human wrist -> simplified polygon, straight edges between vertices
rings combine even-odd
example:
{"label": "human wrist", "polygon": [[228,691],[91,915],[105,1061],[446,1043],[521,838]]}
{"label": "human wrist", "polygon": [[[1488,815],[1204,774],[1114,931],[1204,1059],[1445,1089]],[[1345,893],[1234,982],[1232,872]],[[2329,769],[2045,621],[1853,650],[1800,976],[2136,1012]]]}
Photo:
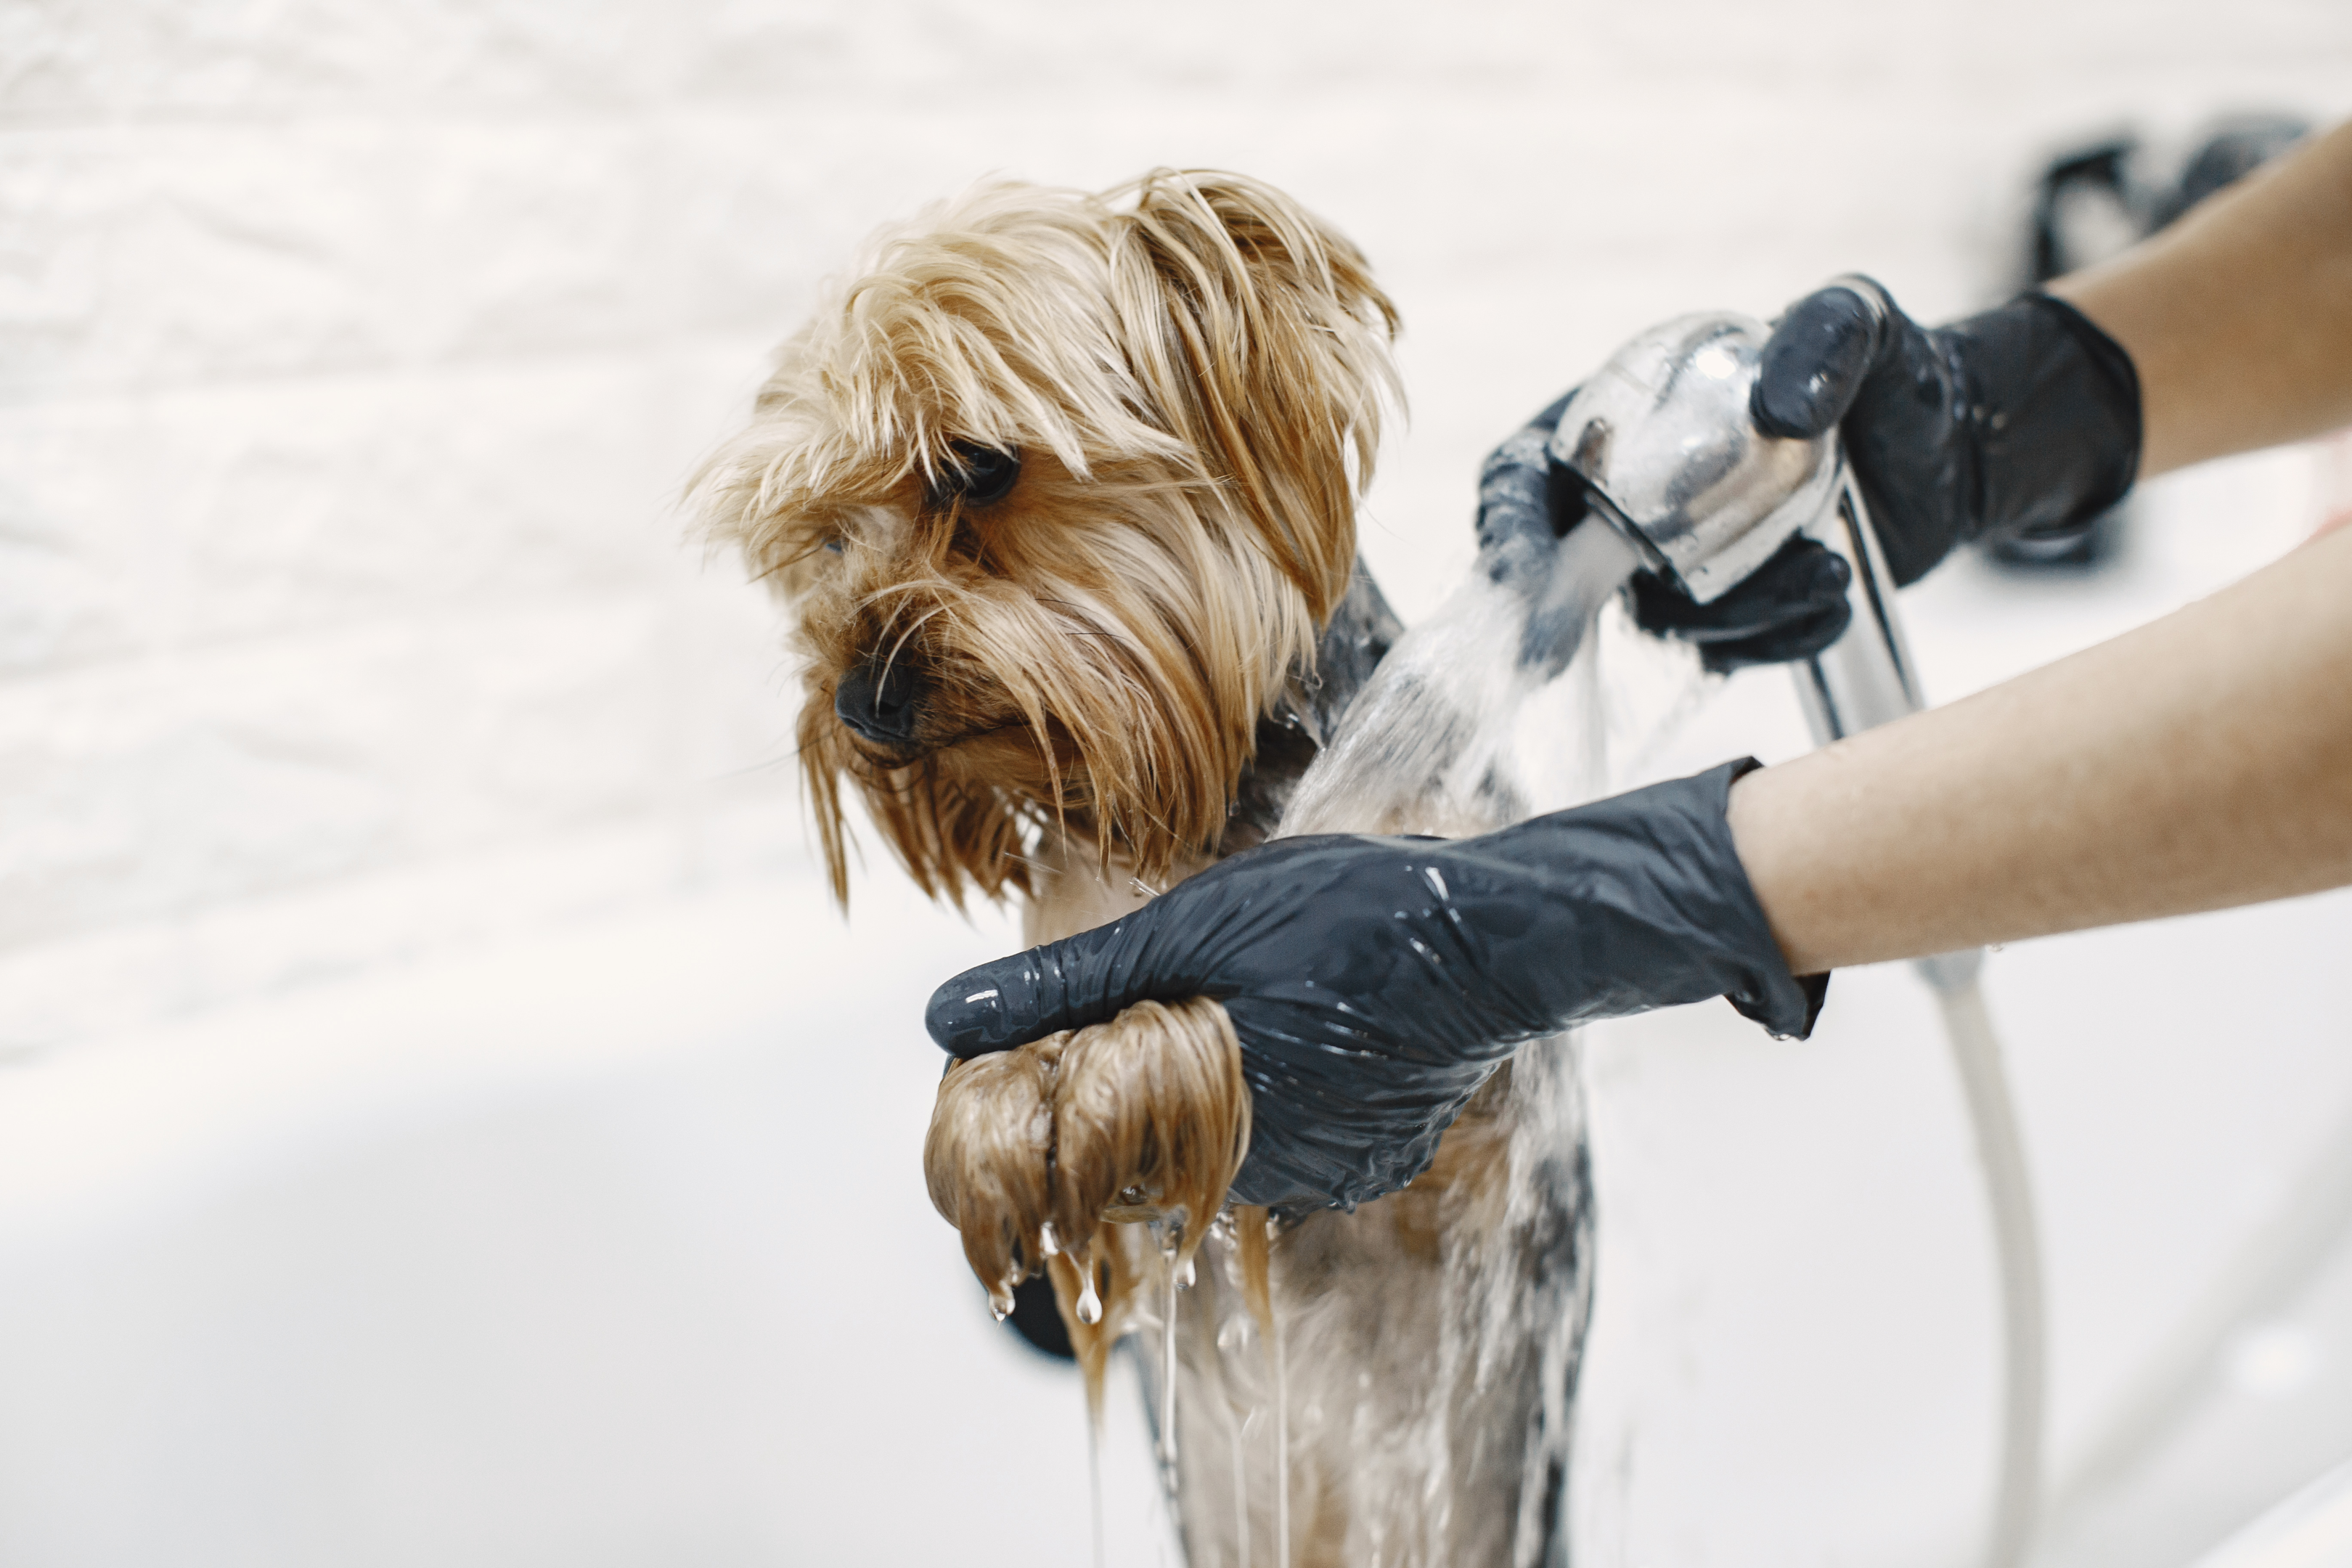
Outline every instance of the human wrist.
{"label": "human wrist", "polygon": [[1966,416],[1978,458],[1979,492],[1969,537],[2000,536],[2032,530],[2062,531],[2085,526],[2121,500],[2137,479],[2143,439],[2141,389],[2134,362],[2124,347],[2074,304],[2055,295],[2036,291],[1941,331],[1966,344],[1963,353],[1970,373]]}
{"label": "human wrist", "polygon": [[1531,821],[1465,844],[1464,849],[1507,857],[1524,867],[1538,918],[1529,935],[1555,961],[1525,967],[1561,988],[1528,1004],[1562,1026],[1723,996],[1738,1011],[1779,1035],[1801,1037],[1810,1031],[1822,1005],[1827,977],[1792,974],[1737,849],[1727,811],[1735,782],[1759,765],[1746,758],[1692,776],[1668,781]]}
{"label": "human wrist", "polygon": [[1832,407],[1897,587],[1916,583],[1963,542],[2032,531],[2063,533],[2085,525],[2128,491],[2138,471],[2143,429],[2141,388],[2131,355],[2098,324],[2064,300],[2035,293],[1941,328],[1924,329],[1906,316],[1878,283],[1850,276],[1794,305],[1768,346],[1754,409],[1760,427],[1772,434],[1809,434]]}

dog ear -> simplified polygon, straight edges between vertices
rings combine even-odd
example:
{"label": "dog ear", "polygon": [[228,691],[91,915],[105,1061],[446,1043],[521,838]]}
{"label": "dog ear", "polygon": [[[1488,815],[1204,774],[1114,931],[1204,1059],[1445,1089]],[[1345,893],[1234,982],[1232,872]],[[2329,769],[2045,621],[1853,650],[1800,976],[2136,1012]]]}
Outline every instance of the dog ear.
{"label": "dog ear", "polygon": [[1372,475],[1384,396],[1403,404],[1390,350],[1398,317],[1355,246],[1277,190],[1236,174],[1161,170],[1136,182],[1134,208],[1112,243],[1113,287],[1137,380],[1158,405],[1155,415],[1202,466],[1204,506],[1250,531],[1306,598],[1319,626],[1346,591],[1353,569],[1355,503]]}

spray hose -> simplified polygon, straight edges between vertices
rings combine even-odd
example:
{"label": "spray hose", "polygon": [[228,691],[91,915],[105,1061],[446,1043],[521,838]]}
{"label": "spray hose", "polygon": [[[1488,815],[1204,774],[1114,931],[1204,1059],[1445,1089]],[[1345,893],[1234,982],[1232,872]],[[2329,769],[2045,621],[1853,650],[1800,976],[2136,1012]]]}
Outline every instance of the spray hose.
{"label": "spray hose", "polygon": [[[2004,1373],[1994,1506],[1982,1561],[1991,1568],[2019,1568],[2026,1557],[2041,1511],[2046,1394],[2046,1310],[2039,1229],[2019,1122],[1980,982],[1984,953],[1973,950],[1923,959],[1915,968],[1936,995],[1969,1118],[1990,1213],[2000,1281]],[[1811,532],[1852,567],[1854,617],[1844,635],[1816,657],[1794,667],[1801,698],[1816,743],[1823,745],[1925,707],[1882,557],[1859,490],[1841,457],[1838,504]]]}

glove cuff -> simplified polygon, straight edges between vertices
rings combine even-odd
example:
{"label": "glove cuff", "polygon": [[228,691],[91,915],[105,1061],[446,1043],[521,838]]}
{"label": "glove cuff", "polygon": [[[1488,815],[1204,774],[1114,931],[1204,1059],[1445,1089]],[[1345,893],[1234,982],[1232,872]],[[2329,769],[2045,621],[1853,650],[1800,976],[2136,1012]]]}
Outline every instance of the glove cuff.
{"label": "glove cuff", "polygon": [[1528,934],[1554,949],[1551,963],[1528,963],[1532,984],[1549,994],[1528,997],[1522,1014],[1546,1029],[1719,996],[1777,1036],[1801,1037],[1810,1032],[1824,999],[1828,976],[1791,975],[1734,844],[1727,818],[1728,793],[1736,780],[1760,764],[1747,759],[1533,820],[1465,845],[1517,862],[1529,871],[1552,918],[1532,918]]}
{"label": "glove cuff", "polygon": [[1727,910],[1736,916],[1727,934],[1736,934],[1748,983],[1724,994],[1733,1008],[1779,1037],[1803,1039],[1809,1036],[1825,1003],[1830,976],[1828,972],[1801,976],[1791,973],[1733,841],[1727,817],[1729,789],[1741,778],[1763,766],[1756,758],[1748,755],[1696,776],[1692,783],[1705,781],[1726,867],[1722,888]]}
{"label": "glove cuff", "polygon": [[2025,298],[2071,338],[2080,353],[2081,392],[2085,398],[2095,402],[2107,426],[2104,444],[2104,472],[2093,475],[2091,486],[2072,521],[2085,523],[2119,502],[2136,484],[2144,447],[2143,392],[2135,363],[2120,343],[2069,301],[2038,289]]}
{"label": "glove cuff", "polygon": [[2047,293],[2035,292],[1946,330],[1968,343],[1968,423],[1976,457],[1976,500],[1969,538],[2011,535],[2030,530],[2061,533],[2085,526],[2121,500],[2137,479],[2143,437],[2141,395],[2137,371],[2125,349],[2074,306]]}

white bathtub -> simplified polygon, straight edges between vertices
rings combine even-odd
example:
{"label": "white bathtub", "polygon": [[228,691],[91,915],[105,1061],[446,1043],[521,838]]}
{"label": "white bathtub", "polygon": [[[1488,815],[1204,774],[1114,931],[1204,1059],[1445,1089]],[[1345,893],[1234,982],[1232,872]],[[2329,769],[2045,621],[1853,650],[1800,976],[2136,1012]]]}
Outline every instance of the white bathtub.
{"label": "white bathtub", "polygon": [[[811,880],[665,908],[543,942],[0,1068],[0,1563],[8,1568],[1077,1563],[1087,1560],[1084,1433],[1076,1383],[997,1329],[921,1189],[917,1152],[940,1061],[919,1033],[920,1002],[950,970],[1012,945],[1009,923],[936,914],[877,870],[845,931]],[[1574,1495],[1581,1562],[1616,1567],[1965,1562],[1990,1475],[1995,1339],[1989,1247],[1958,1101],[1923,993],[1897,967],[1843,974],[1814,1041],[1773,1044],[1714,1004],[1613,1027],[1591,1058],[1603,1253]],[[2334,993],[2352,942],[2352,898],[2293,905],[2019,947],[1992,960],[1988,985],[2015,1068],[2052,1252],[2058,1469],[2076,1465],[2215,1285],[2247,1279],[2246,1248],[2282,1247],[2254,1314],[2185,1362],[2158,1440],[2053,1527],[2052,1562],[2177,1563],[2352,1447],[2352,1262],[2307,1174],[2352,1141],[2352,1033]],[[1962,564],[1910,598],[1922,665],[1948,697],[2200,592],[2283,543],[2294,469],[2282,458],[2194,476],[2153,498],[2137,556],[2095,584],[2010,584]],[[1774,676],[1746,679],[1664,765],[1799,745],[1793,708]],[[1166,1552],[1130,1408],[1112,1411],[1108,1493],[1115,1563],[1148,1563]],[[2261,525],[2218,532],[2197,522],[2229,505]]]}

